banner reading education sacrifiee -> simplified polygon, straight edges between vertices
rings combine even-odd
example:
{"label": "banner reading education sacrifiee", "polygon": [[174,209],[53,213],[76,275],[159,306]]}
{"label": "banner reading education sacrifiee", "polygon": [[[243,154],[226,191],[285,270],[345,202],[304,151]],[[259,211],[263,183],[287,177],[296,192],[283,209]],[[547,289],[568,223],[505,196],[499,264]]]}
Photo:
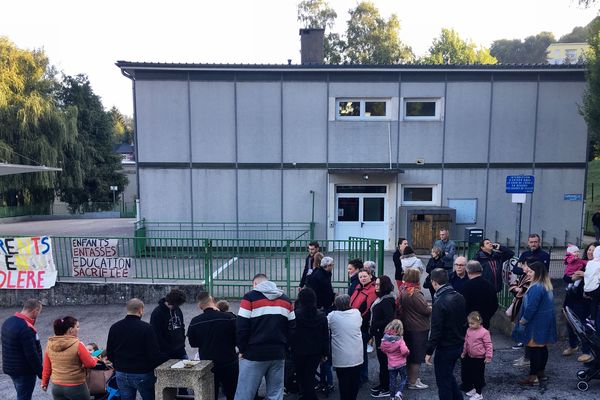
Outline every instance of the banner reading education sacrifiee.
{"label": "banner reading education sacrifiee", "polygon": [[53,260],[51,240],[49,236],[34,236],[32,237],[10,237],[0,238],[0,289],[48,289],[55,285],[57,277],[57,271]]}
{"label": "banner reading education sacrifiee", "polygon": [[71,240],[73,277],[121,278],[128,278],[131,267],[131,258],[118,256],[118,239],[86,238],[75,238]]}

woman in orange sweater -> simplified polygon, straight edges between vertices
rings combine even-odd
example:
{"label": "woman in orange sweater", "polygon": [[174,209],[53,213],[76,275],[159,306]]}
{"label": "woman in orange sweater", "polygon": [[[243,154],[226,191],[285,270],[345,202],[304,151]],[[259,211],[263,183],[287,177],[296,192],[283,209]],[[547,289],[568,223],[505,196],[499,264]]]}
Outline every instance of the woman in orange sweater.
{"label": "woman in orange sweater", "polygon": [[98,361],[87,351],[85,344],[78,339],[79,323],[74,317],[67,316],[63,318],[55,320],[53,325],[55,336],[49,337],[44,357],[41,389],[47,391],[49,379],[53,382],[52,395],[54,400],[90,400],[90,395],[85,380],[86,376],[85,369],[94,367]]}

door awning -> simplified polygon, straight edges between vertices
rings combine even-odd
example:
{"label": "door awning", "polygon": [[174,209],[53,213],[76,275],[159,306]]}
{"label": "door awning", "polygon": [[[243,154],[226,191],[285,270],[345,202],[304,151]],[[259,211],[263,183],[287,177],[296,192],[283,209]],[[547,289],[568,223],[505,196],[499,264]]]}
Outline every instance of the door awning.
{"label": "door awning", "polygon": [[12,175],[17,174],[36,172],[55,172],[62,171],[62,168],[57,168],[42,166],[25,165],[15,164],[0,163],[0,176]]}

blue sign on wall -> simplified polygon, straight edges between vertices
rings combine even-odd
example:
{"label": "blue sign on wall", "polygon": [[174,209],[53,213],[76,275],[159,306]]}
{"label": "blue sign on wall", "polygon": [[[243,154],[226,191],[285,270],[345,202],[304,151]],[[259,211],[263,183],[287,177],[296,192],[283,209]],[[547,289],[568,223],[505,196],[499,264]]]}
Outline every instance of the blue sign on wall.
{"label": "blue sign on wall", "polygon": [[535,179],[534,176],[528,175],[518,175],[514,176],[506,176],[506,193],[533,193],[534,189],[534,183]]}
{"label": "blue sign on wall", "polygon": [[583,199],[583,195],[581,194],[569,194],[565,193],[564,196],[564,200],[567,201],[582,201]]}

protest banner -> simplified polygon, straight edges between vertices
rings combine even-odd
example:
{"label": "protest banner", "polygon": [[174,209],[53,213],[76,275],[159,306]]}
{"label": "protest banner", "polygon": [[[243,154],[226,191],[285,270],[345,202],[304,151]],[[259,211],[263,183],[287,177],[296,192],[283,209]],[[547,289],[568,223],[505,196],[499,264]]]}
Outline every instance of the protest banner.
{"label": "protest banner", "polygon": [[75,238],[71,240],[72,260],[72,267],[73,277],[123,278],[128,278],[131,266],[131,258],[118,256],[118,239],[86,238]]}
{"label": "protest banner", "polygon": [[51,240],[49,236],[34,236],[32,237],[10,237],[0,238],[0,289],[48,289],[55,285],[57,277],[57,271],[53,260]]}

